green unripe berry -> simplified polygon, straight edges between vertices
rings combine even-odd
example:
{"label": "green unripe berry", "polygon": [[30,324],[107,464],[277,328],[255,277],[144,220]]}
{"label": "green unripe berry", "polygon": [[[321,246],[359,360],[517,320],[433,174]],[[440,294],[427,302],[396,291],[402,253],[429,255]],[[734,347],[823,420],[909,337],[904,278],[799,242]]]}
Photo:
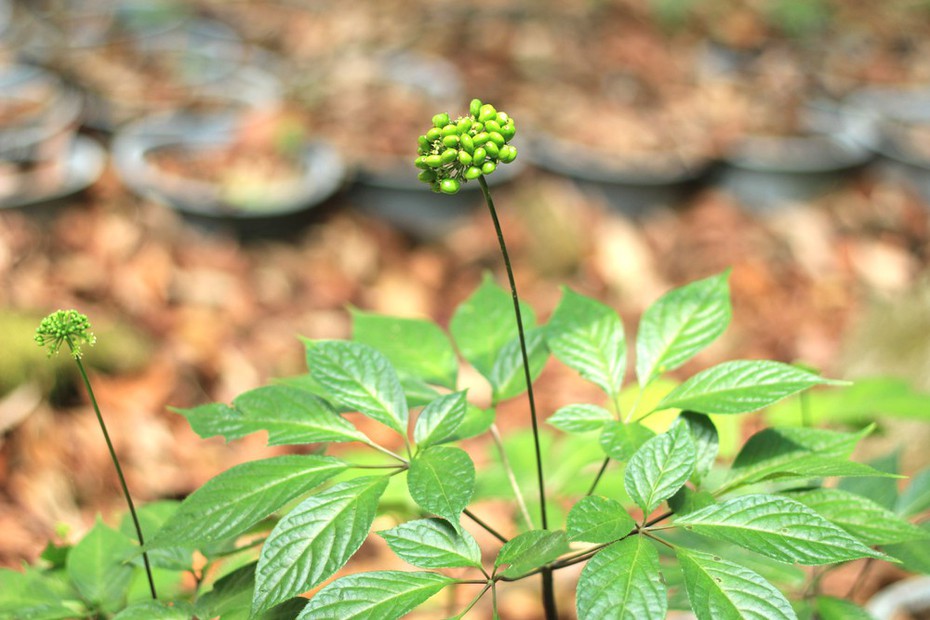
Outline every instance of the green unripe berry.
{"label": "green unripe berry", "polygon": [[484,123],[484,127],[485,131],[489,132],[500,132],[501,126],[494,120],[490,120]]}
{"label": "green unripe berry", "polygon": [[461,149],[458,153],[458,161],[465,166],[471,165],[473,161],[472,155]]}
{"label": "green unripe berry", "polygon": [[431,183],[436,180],[436,174],[431,170],[422,170],[418,175],[419,180],[427,183]]}
{"label": "green unripe berry", "polygon": [[428,167],[432,168],[436,168],[440,167],[443,163],[442,158],[438,155],[429,155],[424,158],[424,162],[426,163]]}
{"label": "green unripe berry", "polygon": [[487,161],[482,165],[481,170],[483,174],[490,174],[494,172],[496,168],[496,163],[492,161]]}
{"label": "green unripe berry", "polygon": [[480,107],[478,116],[478,120],[483,123],[489,120],[496,118],[497,112],[493,105],[489,104],[485,104]]}
{"label": "green unripe berry", "polygon": [[503,111],[497,113],[496,117],[496,121],[502,126],[508,123],[510,119],[509,115],[505,112],[501,112]]}
{"label": "green unripe berry", "polygon": [[425,161],[425,157],[421,155],[417,157],[414,163],[414,164],[417,168],[426,169],[430,166],[428,166]]}
{"label": "green unripe berry", "polygon": [[464,176],[466,179],[471,180],[477,179],[482,174],[482,170],[478,167],[472,166],[465,171]]}
{"label": "green unripe berry", "polygon": [[508,123],[502,126],[499,133],[504,137],[505,141],[508,141],[514,137],[516,131],[515,126],[511,118]]}
{"label": "green unripe berry", "polygon": [[458,135],[448,135],[443,137],[442,142],[444,146],[449,147],[455,147],[459,146],[460,141]]}
{"label": "green unripe berry", "polygon": [[499,154],[499,149],[498,145],[494,142],[489,140],[489,141],[485,143],[484,148],[487,154],[490,159],[496,159]]}
{"label": "green unripe berry", "polygon": [[472,126],[471,131],[472,135],[476,135],[478,133],[482,132],[484,129],[484,124],[480,122],[475,122]]}
{"label": "green unripe berry", "polygon": [[442,137],[442,133],[441,129],[433,127],[427,132],[425,136],[430,143]]}
{"label": "green unripe berry", "polygon": [[489,134],[486,132],[482,132],[472,137],[472,139],[475,146],[480,146],[487,142],[489,138]]}
{"label": "green unripe berry", "polygon": [[468,132],[473,124],[472,118],[464,117],[458,121],[457,126],[457,131],[460,135]]}
{"label": "green unripe berry", "polygon": [[440,156],[441,162],[442,164],[446,164],[456,160],[458,157],[458,151],[453,148],[449,148],[444,150]]}
{"label": "green unripe berry", "polygon": [[440,134],[444,137],[458,134],[457,126],[452,124],[446,125],[448,126],[443,127]]}
{"label": "green unripe berry", "polygon": [[459,139],[461,148],[469,153],[473,153],[475,146],[472,137],[466,133],[461,135]]}
{"label": "green unripe berry", "polygon": [[450,123],[450,116],[446,113],[440,113],[432,116],[432,122],[435,128],[442,128],[446,126]]}
{"label": "green unripe berry", "polygon": [[472,155],[474,165],[479,166],[484,162],[487,156],[486,148],[482,147],[477,147],[474,151]]}
{"label": "green unripe berry", "polygon": [[517,155],[517,150],[515,146],[510,145],[506,145],[501,147],[499,153],[499,160],[503,163],[509,163],[515,160]]}
{"label": "green unripe berry", "polygon": [[422,155],[429,151],[430,147],[430,142],[425,135],[418,136],[418,146],[420,151],[426,151],[421,153]]}
{"label": "green unripe berry", "polygon": [[475,98],[470,102],[469,111],[472,117],[478,118],[483,104],[480,99]]}
{"label": "green unripe berry", "polygon": [[455,194],[459,191],[460,187],[460,183],[457,179],[451,178],[445,178],[440,183],[440,189],[443,193],[448,194]]}
{"label": "green unripe berry", "polygon": [[489,142],[496,144],[498,147],[502,147],[507,142],[501,133],[495,131],[489,134]]}

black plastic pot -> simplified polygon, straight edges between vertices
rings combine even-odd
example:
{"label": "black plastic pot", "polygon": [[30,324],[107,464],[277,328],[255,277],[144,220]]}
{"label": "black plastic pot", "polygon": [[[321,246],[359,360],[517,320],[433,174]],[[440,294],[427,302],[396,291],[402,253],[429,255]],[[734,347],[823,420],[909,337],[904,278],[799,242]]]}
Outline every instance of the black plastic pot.
{"label": "black plastic pot", "polygon": [[14,173],[0,173],[0,209],[24,208],[30,208],[60,201],[87,188],[100,178],[106,164],[106,152],[96,141],[83,136],[74,136],[65,149],[61,150],[55,158],[41,162],[27,161],[7,162],[23,167],[23,171]]}

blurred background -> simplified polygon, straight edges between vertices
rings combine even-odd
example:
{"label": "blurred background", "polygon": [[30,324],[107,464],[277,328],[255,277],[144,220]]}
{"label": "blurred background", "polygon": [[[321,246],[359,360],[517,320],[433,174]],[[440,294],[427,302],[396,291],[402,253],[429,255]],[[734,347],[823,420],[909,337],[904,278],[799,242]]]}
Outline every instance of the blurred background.
{"label": "blurred background", "polygon": [[[813,421],[842,426],[876,420],[881,428],[864,458],[879,456],[907,443],[898,454],[906,472],[927,465],[930,370],[930,229],[930,3],[918,0],[511,0],[474,4],[441,0],[298,1],[196,0],[0,0],[0,531],[0,566],[35,559],[50,536],[70,536],[121,506],[103,443],[69,359],[47,359],[31,338],[42,316],[61,307],[88,313],[99,341],[86,357],[134,494],[141,500],[181,497],[227,466],[270,453],[256,437],[231,445],[198,439],[169,408],[227,400],[265,381],[305,371],[302,337],[349,337],[348,307],[446,321],[486,272],[501,276],[496,240],[474,183],[453,197],[434,194],[414,178],[415,141],[437,111],[459,116],[476,96],[516,118],[519,158],[489,177],[513,256],[521,295],[546,318],[565,284],[617,307],[632,335],[640,312],[668,288],[730,268],[735,320],[723,338],[679,375],[728,358],[767,358],[808,364],[833,377],[864,378],[874,389]],[[597,399],[574,375],[552,362],[538,383],[541,410],[548,413],[575,399]],[[524,425],[523,404],[506,406],[499,421],[506,430]],[[754,429],[753,417],[736,434]]]}

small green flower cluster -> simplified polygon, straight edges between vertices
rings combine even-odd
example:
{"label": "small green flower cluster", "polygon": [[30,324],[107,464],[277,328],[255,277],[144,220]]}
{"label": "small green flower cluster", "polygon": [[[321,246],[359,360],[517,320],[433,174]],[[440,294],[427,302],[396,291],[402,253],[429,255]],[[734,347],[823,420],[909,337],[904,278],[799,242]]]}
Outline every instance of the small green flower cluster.
{"label": "small green flower cluster", "polygon": [[464,182],[493,173],[499,163],[509,163],[515,160],[518,150],[508,143],[513,137],[516,131],[513,119],[504,112],[499,112],[490,104],[483,104],[478,98],[470,102],[469,114],[452,121],[447,113],[436,114],[432,119],[433,127],[418,139],[418,155],[414,164],[422,170],[418,176],[419,180],[431,185],[433,191],[454,194],[458,192]]}
{"label": "small green flower cluster", "polygon": [[74,310],[59,310],[44,318],[37,329],[34,339],[40,347],[48,346],[48,357],[57,354],[62,344],[68,344],[71,350],[72,355],[76,360],[82,356],[81,343],[91,346],[96,342],[96,338],[90,330],[90,324],[87,316]]}

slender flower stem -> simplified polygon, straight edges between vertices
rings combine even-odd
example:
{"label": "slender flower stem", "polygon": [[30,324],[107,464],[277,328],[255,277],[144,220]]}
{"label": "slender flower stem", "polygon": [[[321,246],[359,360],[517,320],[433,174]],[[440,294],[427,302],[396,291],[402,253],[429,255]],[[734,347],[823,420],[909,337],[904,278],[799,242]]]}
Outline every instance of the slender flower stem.
{"label": "slender flower stem", "polygon": [[511,486],[522,515],[529,529],[533,529],[533,524],[525,501],[514,474],[514,472],[504,448],[503,442],[496,424],[492,424],[490,428],[490,432]]}
{"label": "slender flower stem", "polygon": [[[524,327],[520,308],[519,299],[512,267],[500,223],[486,180],[483,175],[477,177],[497,235],[511,290],[524,370],[534,442],[542,529],[548,529],[546,499],[538,423]],[[545,569],[541,572],[543,596],[543,604],[547,620],[555,620],[557,616],[552,573],[551,569]]]}
{"label": "slender flower stem", "polygon": [[[136,532],[140,546],[144,548],[144,540],[141,527],[122,469],[97,402],[87,374],[80,357],[74,357],[75,361],[79,370],[103,435],[118,477]],[[147,551],[143,551],[142,556],[152,599],[157,600],[157,595]],[[69,338],[68,343],[73,351],[74,347]]]}

